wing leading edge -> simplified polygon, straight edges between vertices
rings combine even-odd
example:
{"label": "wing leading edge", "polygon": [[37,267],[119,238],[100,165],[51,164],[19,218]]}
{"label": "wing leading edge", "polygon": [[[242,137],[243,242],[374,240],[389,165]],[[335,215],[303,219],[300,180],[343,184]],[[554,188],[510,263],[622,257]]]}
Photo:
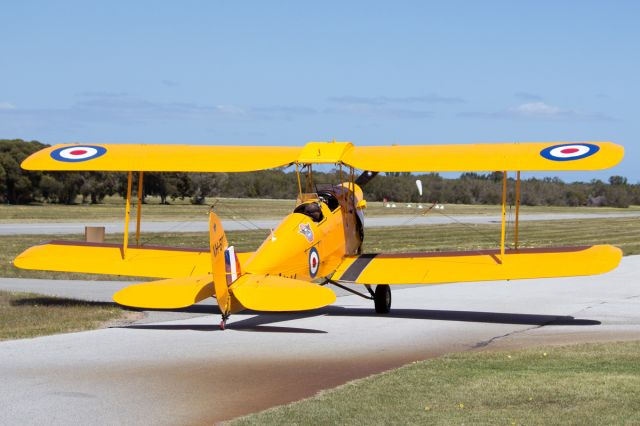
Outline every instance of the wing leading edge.
{"label": "wing leading edge", "polygon": [[461,282],[543,278],[592,275],[604,273],[614,269],[619,263],[623,253],[619,248],[608,245],[595,245],[597,246],[508,250],[502,263],[499,250],[380,254],[363,255],[346,258],[331,277],[334,281],[359,284],[439,284]]}

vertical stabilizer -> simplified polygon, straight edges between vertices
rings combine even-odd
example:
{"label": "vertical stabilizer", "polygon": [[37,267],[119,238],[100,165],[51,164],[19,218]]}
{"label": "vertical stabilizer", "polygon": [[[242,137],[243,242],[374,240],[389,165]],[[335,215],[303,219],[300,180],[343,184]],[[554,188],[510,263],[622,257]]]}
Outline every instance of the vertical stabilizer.
{"label": "vertical stabilizer", "polygon": [[210,242],[209,246],[210,250],[212,266],[212,273],[216,297],[220,309],[224,316],[228,314],[231,304],[227,281],[226,265],[225,258],[225,253],[228,247],[228,243],[222,225],[220,218],[211,210],[209,214],[209,230]]}

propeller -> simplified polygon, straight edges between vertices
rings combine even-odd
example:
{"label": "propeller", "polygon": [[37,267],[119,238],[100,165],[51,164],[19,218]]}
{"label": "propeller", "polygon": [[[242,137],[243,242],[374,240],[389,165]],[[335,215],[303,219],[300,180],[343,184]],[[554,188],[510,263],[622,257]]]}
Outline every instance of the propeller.
{"label": "propeller", "polygon": [[355,181],[355,182],[358,186],[362,187],[365,185],[376,176],[377,176],[378,172],[372,171],[364,171]]}

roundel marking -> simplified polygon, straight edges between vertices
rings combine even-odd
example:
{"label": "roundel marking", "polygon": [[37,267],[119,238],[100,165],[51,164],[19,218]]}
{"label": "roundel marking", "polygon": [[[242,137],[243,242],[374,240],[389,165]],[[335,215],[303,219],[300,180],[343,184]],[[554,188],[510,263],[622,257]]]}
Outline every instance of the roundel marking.
{"label": "roundel marking", "polygon": [[309,256],[308,260],[309,266],[309,273],[312,279],[316,277],[319,268],[320,262],[319,254],[316,248],[312,247],[309,252]]}
{"label": "roundel marking", "polygon": [[600,148],[598,145],[582,143],[583,144],[564,144],[551,146],[544,149],[540,152],[541,156],[549,160],[556,161],[569,161],[576,160],[588,157],[598,152]]}
{"label": "roundel marking", "polygon": [[59,148],[49,153],[54,160],[65,162],[78,162],[87,161],[104,155],[107,151],[105,147],[90,145],[79,145],[75,146]]}

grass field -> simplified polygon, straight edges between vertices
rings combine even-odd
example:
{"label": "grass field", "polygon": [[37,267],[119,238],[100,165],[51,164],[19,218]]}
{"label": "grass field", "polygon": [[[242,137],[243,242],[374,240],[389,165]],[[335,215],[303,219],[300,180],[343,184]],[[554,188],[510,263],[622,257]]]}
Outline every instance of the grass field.
{"label": "grass field", "polygon": [[[206,220],[210,204],[216,203],[216,212],[223,218],[237,219],[248,218],[281,218],[292,211],[295,206],[295,200],[245,199],[216,199],[207,199],[207,205],[193,205],[184,200],[176,200],[169,205],[161,205],[158,200],[150,196],[142,208],[143,220],[152,221],[175,220]],[[92,205],[88,204],[66,205],[49,204],[39,205],[0,205],[0,223],[35,222],[94,221],[121,221],[124,216],[124,201],[119,197],[110,197],[102,204]],[[572,207],[522,206],[521,214],[536,213],[606,213],[610,212],[633,213],[640,213],[640,206],[633,206],[625,209],[592,207]],[[381,202],[369,202],[366,213],[370,216],[399,215],[415,215],[423,213],[431,204],[423,203],[424,210],[418,210],[415,203],[408,209],[406,203],[397,203],[397,208],[385,208]],[[433,210],[431,214],[443,213],[450,215],[472,214],[487,215],[500,213],[500,206],[488,205],[453,205],[446,205],[444,210]]]}
{"label": "grass field", "polygon": [[[370,228],[366,230],[364,251],[369,253],[411,251],[468,250],[483,248],[495,248],[499,245],[500,225],[488,224],[449,224],[443,225]],[[531,247],[573,245],[612,244],[622,248],[625,255],[640,254],[640,218],[611,218],[609,219],[585,219],[566,221],[529,221],[521,223],[520,247]],[[63,279],[124,279],[117,276],[91,275],[20,270],[11,266],[11,260],[26,248],[52,239],[52,236],[42,235],[0,236],[0,243],[4,249],[0,253],[0,277],[11,277]],[[144,244],[185,247],[208,247],[208,233],[150,233],[142,235]],[[228,231],[227,236],[230,242],[240,251],[254,251],[269,234],[265,229],[255,231]],[[107,242],[122,242],[122,234],[107,235]],[[70,240],[82,240],[82,235],[64,236]],[[511,233],[506,236],[511,239]]]}
{"label": "grass field", "polygon": [[142,314],[123,310],[113,303],[88,302],[44,296],[27,293],[19,293],[0,291],[0,340],[26,338],[67,332],[87,330],[102,327],[110,323],[127,320]]}
{"label": "grass field", "polygon": [[312,398],[231,421],[228,425],[324,425],[328,424],[381,425],[396,424],[447,425],[640,425],[640,342],[625,342],[552,347],[503,352],[471,352],[447,355],[436,359],[414,363],[396,370],[348,383],[335,389],[323,392]]}

